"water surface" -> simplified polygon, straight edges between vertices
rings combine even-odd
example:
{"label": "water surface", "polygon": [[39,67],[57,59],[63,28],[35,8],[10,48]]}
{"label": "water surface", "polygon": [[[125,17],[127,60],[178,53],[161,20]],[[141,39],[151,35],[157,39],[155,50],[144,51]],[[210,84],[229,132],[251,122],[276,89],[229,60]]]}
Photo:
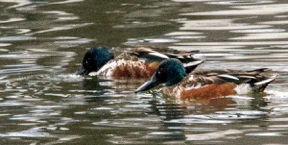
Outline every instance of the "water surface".
{"label": "water surface", "polygon": [[[121,1],[89,0],[56,0],[46,1],[24,0],[0,0],[0,117],[0,144],[10,145],[63,144],[171,144],[225,144],[229,145],[258,144],[266,145],[271,144],[287,144],[288,126],[288,97],[287,93],[288,83],[288,25],[288,6],[286,0],[173,0],[169,1],[153,0],[125,0]],[[145,80],[125,79],[117,79],[98,77],[80,77],[73,74],[79,68],[84,54],[88,47],[104,45],[110,47],[113,52],[120,53],[124,50],[126,45],[145,45],[165,47],[181,50],[199,50],[208,60],[200,68],[205,69],[219,68],[244,69],[270,68],[280,76],[267,88],[266,95],[246,96],[232,96],[224,98],[193,103],[184,103],[178,100],[166,98],[159,93],[149,94],[134,94],[133,91]]]}

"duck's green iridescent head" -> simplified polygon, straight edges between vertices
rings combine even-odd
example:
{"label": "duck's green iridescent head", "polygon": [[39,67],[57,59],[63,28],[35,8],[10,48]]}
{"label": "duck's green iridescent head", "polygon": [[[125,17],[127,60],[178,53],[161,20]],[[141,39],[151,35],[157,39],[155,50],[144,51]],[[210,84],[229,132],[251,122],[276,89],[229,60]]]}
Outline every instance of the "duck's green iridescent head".
{"label": "duck's green iridescent head", "polygon": [[174,59],[170,59],[162,61],[154,74],[150,79],[136,90],[136,92],[145,91],[150,89],[162,83],[165,83],[166,86],[172,86],[182,81],[185,76],[187,75],[184,68],[182,63],[178,60]]}
{"label": "duck's green iridescent head", "polygon": [[78,75],[86,75],[93,71],[97,71],[109,61],[113,59],[114,59],[114,54],[110,52],[109,52],[108,48],[104,47],[100,47],[96,48],[92,48],[85,53],[82,64],[81,68],[75,73]]}

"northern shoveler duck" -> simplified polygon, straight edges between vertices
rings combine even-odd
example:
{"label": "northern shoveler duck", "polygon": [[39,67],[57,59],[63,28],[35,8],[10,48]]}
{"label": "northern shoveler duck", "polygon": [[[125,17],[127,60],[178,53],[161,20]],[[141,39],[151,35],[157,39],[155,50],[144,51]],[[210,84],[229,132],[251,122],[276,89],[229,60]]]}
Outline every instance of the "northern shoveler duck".
{"label": "northern shoveler duck", "polygon": [[148,90],[162,83],[165,83],[165,85],[162,89],[163,94],[170,96],[174,96],[178,98],[185,99],[196,99],[194,100],[222,97],[232,95],[236,95],[247,94],[251,92],[263,92],[266,87],[270,83],[275,80],[277,75],[272,75],[268,76],[263,73],[269,70],[264,68],[248,71],[236,70],[206,70],[202,71],[200,70],[187,74],[181,62],[177,60],[174,59],[164,60],[159,66],[156,71],[150,79],[136,90],[135,93]]}
{"label": "northern shoveler duck", "polygon": [[114,57],[113,53],[109,52],[108,48],[104,47],[100,47],[96,48],[92,48],[86,52],[84,56],[81,68],[77,71],[77,75],[98,75],[102,76],[123,77],[137,77],[135,78],[144,77],[151,77],[159,65],[161,61],[166,59],[175,58],[181,61],[184,65],[185,71],[188,73],[195,69],[199,64],[203,63],[203,58],[198,55],[196,57],[195,51],[188,52],[166,53],[160,53],[155,51],[150,48],[146,47],[138,47],[130,50],[121,54],[115,58]]}

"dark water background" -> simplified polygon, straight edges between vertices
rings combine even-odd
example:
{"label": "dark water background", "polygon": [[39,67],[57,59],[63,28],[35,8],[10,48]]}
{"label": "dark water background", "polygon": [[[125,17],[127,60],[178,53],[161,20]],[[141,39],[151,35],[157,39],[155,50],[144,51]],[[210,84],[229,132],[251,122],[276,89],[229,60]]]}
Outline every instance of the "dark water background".
{"label": "dark water background", "polygon": [[[287,0],[110,0],[0,0],[0,132],[0,145],[18,145],[91,144],[103,145],[114,144],[165,144],[178,145],[187,144],[268,145],[283,145],[288,143],[288,40],[288,5]],[[200,67],[206,69],[215,68],[252,69],[267,67],[279,74],[278,79],[267,88],[267,93],[264,97],[234,96],[224,99],[220,99],[207,103],[186,104],[164,98],[158,94],[133,94],[133,90],[145,80],[121,79],[81,77],[75,76],[74,72],[79,68],[83,55],[88,47],[100,45],[108,46],[116,53],[123,52],[123,45],[147,45],[174,48],[181,50],[200,50],[207,58],[207,62]]]}

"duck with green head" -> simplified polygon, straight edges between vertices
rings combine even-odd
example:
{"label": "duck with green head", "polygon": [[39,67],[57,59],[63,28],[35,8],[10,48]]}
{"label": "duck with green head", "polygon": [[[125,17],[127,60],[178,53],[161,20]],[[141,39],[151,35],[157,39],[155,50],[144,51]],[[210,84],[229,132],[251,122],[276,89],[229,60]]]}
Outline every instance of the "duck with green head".
{"label": "duck with green head", "polygon": [[151,78],[136,90],[135,93],[149,90],[161,84],[164,84],[162,91],[165,95],[172,96],[183,99],[198,99],[222,97],[224,96],[235,95],[247,94],[251,92],[263,92],[267,85],[276,79],[276,75],[272,75],[268,76],[263,73],[270,69],[264,68],[253,70],[248,71],[238,70],[221,69],[213,70],[203,70],[195,71],[191,73],[187,74],[183,65],[179,60],[173,59],[163,60],[159,66],[156,71]]}
{"label": "duck with green head", "polygon": [[124,77],[137,78],[147,78],[152,76],[156,69],[159,65],[161,61],[173,58],[180,60],[185,66],[185,71],[190,72],[194,70],[198,65],[204,62],[203,56],[195,54],[199,51],[182,52],[176,53],[162,53],[155,51],[151,48],[147,47],[139,47],[131,48],[114,58],[114,54],[109,51],[107,47],[99,47],[97,48],[92,48],[86,52],[83,59],[81,68],[77,71],[76,75],[88,75],[92,76],[96,75],[101,76]]}

